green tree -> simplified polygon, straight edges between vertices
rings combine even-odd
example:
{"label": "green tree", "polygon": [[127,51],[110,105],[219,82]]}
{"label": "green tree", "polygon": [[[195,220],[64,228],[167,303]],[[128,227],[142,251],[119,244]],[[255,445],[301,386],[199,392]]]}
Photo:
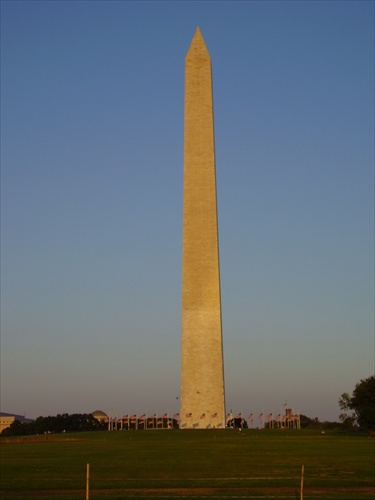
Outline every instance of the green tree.
{"label": "green tree", "polygon": [[310,418],[302,414],[300,416],[300,426],[302,429],[305,428],[313,428],[317,429],[322,428],[322,424],[317,417],[313,418]]}
{"label": "green tree", "polygon": [[344,427],[351,428],[355,426],[356,422],[356,417],[355,412],[351,411],[350,402],[351,399],[349,393],[343,393],[338,401],[340,409],[342,410],[342,412],[339,416],[339,418],[342,423]]}
{"label": "green tree", "polygon": [[1,434],[3,436],[12,436],[14,435],[19,436],[26,435],[25,424],[16,419],[12,422],[10,426],[4,429]]}
{"label": "green tree", "polygon": [[[348,393],[343,393],[339,400],[339,406],[345,413],[339,416],[343,423],[357,422],[360,428],[366,430],[375,430],[375,375],[362,380],[356,385],[351,398]],[[349,413],[350,409],[354,412]]]}
{"label": "green tree", "polygon": [[1,434],[2,436],[23,435],[31,435],[53,433],[90,431],[105,430],[106,428],[105,424],[101,423],[90,414],[74,414],[70,415],[66,413],[55,416],[50,416],[46,417],[40,416],[36,420],[29,423],[22,423],[16,420],[11,424],[11,426],[3,430]]}

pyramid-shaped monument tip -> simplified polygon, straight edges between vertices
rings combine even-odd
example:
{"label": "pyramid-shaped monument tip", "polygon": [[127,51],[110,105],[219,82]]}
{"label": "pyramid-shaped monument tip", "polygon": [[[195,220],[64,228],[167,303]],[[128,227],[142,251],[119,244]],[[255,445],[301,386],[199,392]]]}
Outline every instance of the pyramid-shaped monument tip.
{"label": "pyramid-shaped monument tip", "polygon": [[197,26],[197,27],[194,34],[193,39],[199,39],[203,40],[203,36],[199,26]]}
{"label": "pyramid-shaped monument tip", "polygon": [[208,50],[200,29],[199,26],[197,26],[188,51],[188,55],[192,56],[195,55],[195,57],[198,53],[202,54],[206,54],[209,58],[209,55]]}

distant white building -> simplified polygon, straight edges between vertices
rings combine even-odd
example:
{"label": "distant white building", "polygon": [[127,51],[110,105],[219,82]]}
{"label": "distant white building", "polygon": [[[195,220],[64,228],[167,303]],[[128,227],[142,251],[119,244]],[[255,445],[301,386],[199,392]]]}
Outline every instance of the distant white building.
{"label": "distant white building", "polygon": [[9,427],[15,420],[15,416],[13,415],[5,415],[1,414],[0,417],[0,433],[5,429]]}
{"label": "distant white building", "polygon": [[27,423],[32,422],[32,419],[29,419],[24,416],[15,414],[0,412],[0,433],[5,429],[9,427],[16,420],[17,420],[23,423]]}
{"label": "distant white building", "polygon": [[108,421],[108,417],[104,412],[100,410],[97,410],[93,412],[92,415],[95,419],[102,423],[102,422],[106,422]]}

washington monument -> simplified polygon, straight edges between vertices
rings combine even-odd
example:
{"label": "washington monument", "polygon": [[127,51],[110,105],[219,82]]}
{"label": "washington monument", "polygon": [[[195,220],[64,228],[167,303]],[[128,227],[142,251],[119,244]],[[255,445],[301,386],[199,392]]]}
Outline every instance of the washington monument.
{"label": "washington monument", "polygon": [[182,295],[182,360],[180,428],[225,428],[225,414],[223,360],[218,236],[213,113],[211,63],[210,56],[199,28],[197,27],[185,60],[184,158],[183,246]]}

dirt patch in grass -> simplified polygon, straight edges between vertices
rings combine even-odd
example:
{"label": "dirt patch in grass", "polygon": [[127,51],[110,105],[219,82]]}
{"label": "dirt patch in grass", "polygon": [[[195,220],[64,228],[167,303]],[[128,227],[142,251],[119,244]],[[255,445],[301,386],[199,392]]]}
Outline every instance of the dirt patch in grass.
{"label": "dirt patch in grass", "polygon": [[39,436],[35,437],[30,437],[11,439],[1,439],[0,444],[7,444],[34,443],[50,443],[81,442],[87,442],[89,439],[77,438],[63,438],[47,436]]}
{"label": "dirt patch in grass", "polygon": [[[216,496],[237,497],[239,496],[251,498],[259,495],[270,495],[277,498],[278,495],[290,495],[292,499],[297,492],[296,488],[288,487],[280,487],[276,488],[268,487],[258,487],[256,488],[150,488],[101,489],[100,490],[94,489],[90,490],[90,494],[95,495],[104,495],[109,498],[112,496],[124,495],[124,498],[135,496],[155,498],[159,496],[163,497],[168,496],[172,498],[185,497],[205,497]],[[336,488],[332,488],[305,488],[305,494],[319,498],[324,497],[328,495],[333,498],[340,498],[341,494],[351,495],[355,498],[374,498],[374,488],[370,487],[362,487]],[[31,490],[3,492],[6,498],[28,497],[35,498],[74,496],[84,498],[85,490]]]}

